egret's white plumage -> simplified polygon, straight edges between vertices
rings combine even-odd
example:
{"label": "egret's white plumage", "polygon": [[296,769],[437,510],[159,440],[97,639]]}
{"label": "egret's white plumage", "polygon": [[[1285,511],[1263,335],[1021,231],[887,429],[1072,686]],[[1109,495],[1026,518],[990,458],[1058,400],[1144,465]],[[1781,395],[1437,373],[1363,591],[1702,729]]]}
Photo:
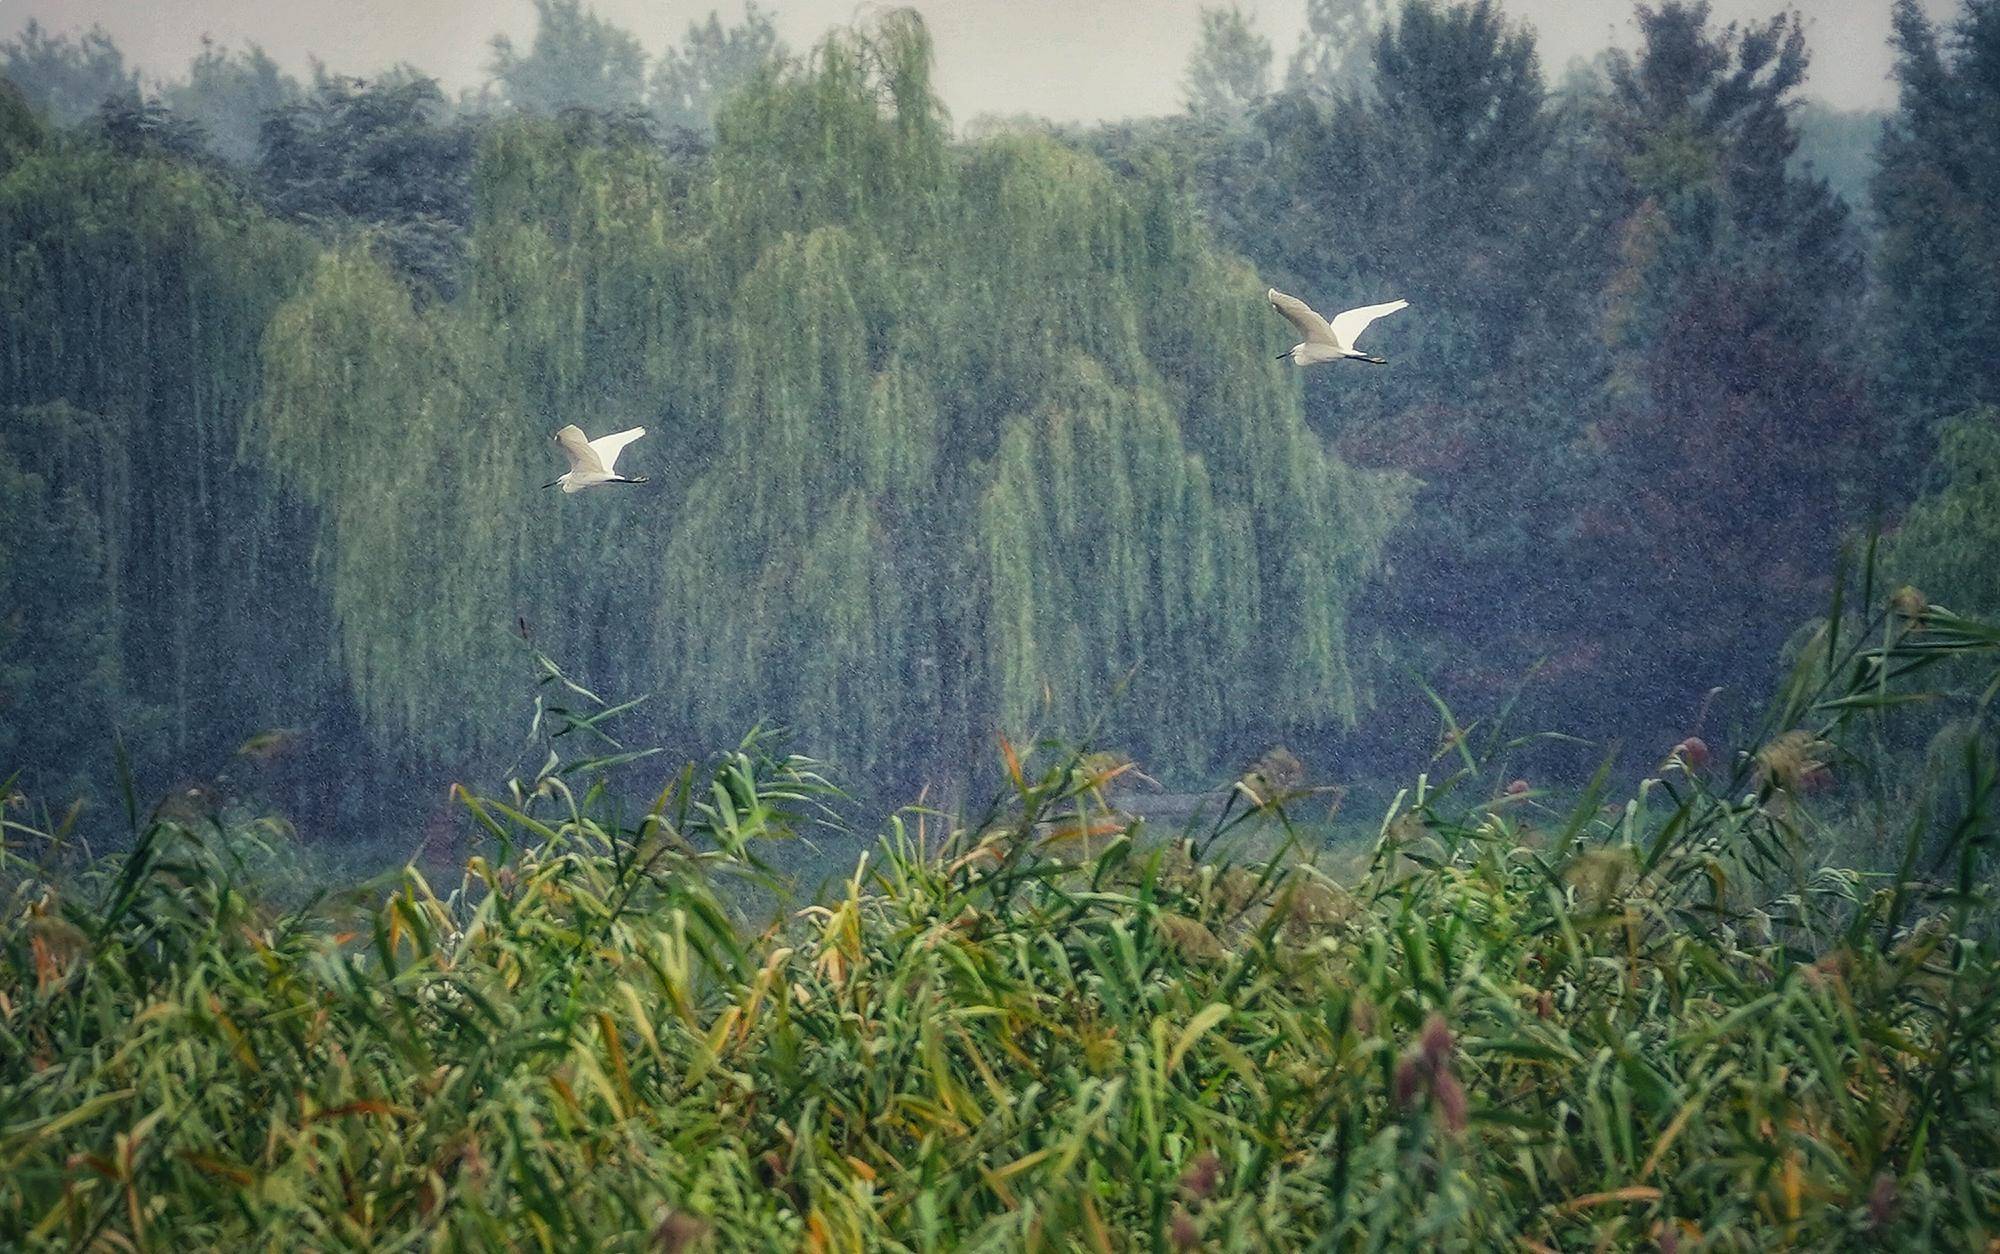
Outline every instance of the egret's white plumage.
{"label": "egret's white plumage", "polygon": [[576,425],[567,425],[553,436],[567,458],[570,470],[544,487],[560,486],[566,495],[607,483],[646,483],[646,478],[618,476],[615,472],[615,464],[622,449],[647,433],[645,427],[637,427],[591,440]]}
{"label": "egret's white plumage", "polygon": [[1297,298],[1273,289],[1267,290],[1267,297],[1275,309],[1296,327],[1304,339],[1286,353],[1278,355],[1280,360],[1288,358],[1299,367],[1337,360],[1355,360],[1385,365],[1387,359],[1358,351],[1355,341],[1375,320],[1407,307],[1408,301],[1401,300],[1347,310],[1336,315],[1330,322]]}

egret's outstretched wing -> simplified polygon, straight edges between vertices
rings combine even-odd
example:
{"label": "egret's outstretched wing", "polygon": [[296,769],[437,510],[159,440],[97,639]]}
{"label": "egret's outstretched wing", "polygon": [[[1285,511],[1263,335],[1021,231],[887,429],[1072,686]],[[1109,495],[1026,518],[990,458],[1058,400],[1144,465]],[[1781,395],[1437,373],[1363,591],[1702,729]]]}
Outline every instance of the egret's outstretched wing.
{"label": "egret's outstretched wing", "polygon": [[1274,288],[1267,290],[1267,298],[1276,310],[1295,326],[1305,341],[1334,342],[1335,332],[1324,318],[1298,298],[1282,293]]}
{"label": "egret's outstretched wing", "polygon": [[596,447],[587,439],[584,432],[576,425],[568,425],[557,431],[556,440],[567,458],[572,473],[608,473]]}
{"label": "egret's outstretched wing", "polygon": [[646,427],[636,427],[618,433],[606,435],[590,442],[589,446],[596,454],[601,461],[603,470],[607,473],[614,473],[615,464],[620,452],[625,446],[646,434]]}
{"label": "egret's outstretched wing", "polygon": [[1334,340],[1341,348],[1352,351],[1355,347],[1355,341],[1373,321],[1407,307],[1408,301],[1397,300],[1392,302],[1353,309],[1340,313],[1331,322],[1331,332]]}

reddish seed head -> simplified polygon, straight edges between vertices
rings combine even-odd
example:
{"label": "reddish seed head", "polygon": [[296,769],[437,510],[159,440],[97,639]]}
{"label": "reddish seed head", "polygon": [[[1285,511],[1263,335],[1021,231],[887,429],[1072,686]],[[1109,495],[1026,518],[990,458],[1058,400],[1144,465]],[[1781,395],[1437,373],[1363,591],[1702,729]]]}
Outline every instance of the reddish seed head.
{"label": "reddish seed head", "polygon": [[1398,1064],[1394,1074],[1393,1085],[1393,1096],[1395,1104],[1398,1108],[1407,1108],[1412,1104],[1421,1084],[1421,1076],[1417,1060],[1413,1058],[1405,1057]]}
{"label": "reddish seed head", "polygon": [[1424,1063],[1433,1073],[1450,1063],[1454,1045],[1454,1038],[1443,1015],[1434,1013],[1426,1022],[1420,1040],[1420,1047]]}
{"label": "reddish seed head", "polygon": [[1704,768],[1710,758],[1710,749],[1700,737],[1689,736],[1676,746],[1674,752],[1690,771],[1698,771]]}
{"label": "reddish seed head", "polygon": [[1213,1194],[1220,1180],[1220,1160],[1212,1151],[1204,1151],[1192,1163],[1180,1178],[1180,1187],[1194,1200],[1204,1200]]}
{"label": "reddish seed head", "polygon": [[1199,1243],[1199,1234],[1193,1219],[1184,1209],[1176,1207],[1170,1223],[1170,1242],[1176,1250],[1187,1250],[1195,1248]]}
{"label": "reddish seed head", "polygon": [[675,1211],[670,1211],[664,1216],[655,1230],[655,1238],[659,1249],[665,1254],[678,1254],[690,1248],[708,1233],[708,1225],[696,1217]]}
{"label": "reddish seed head", "polygon": [[1656,1243],[1660,1254],[1679,1254],[1678,1234],[1673,1224],[1669,1222],[1658,1225],[1656,1232]]}
{"label": "reddish seed head", "polygon": [[1518,796],[1526,794],[1530,789],[1529,783],[1524,779],[1517,778],[1507,784],[1505,791],[1509,796]]}
{"label": "reddish seed head", "polygon": [[1894,1177],[1887,1173],[1881,1173],[1875,1179],[1869,1196],[1868,1207],[1871,1226],[1878,1228],[1886,1226],[1894,1216],[1898,1195]]}
{"label": "reddish seed head", "polygon": [[1449,1071],[1442,1071],[1433,1079],[1433,1090],[1440,1114],[1448,1130],[1455,1134],[1465,1131],[1468,1121],[1468,1100],[1465,1090],[1454,1074]]}

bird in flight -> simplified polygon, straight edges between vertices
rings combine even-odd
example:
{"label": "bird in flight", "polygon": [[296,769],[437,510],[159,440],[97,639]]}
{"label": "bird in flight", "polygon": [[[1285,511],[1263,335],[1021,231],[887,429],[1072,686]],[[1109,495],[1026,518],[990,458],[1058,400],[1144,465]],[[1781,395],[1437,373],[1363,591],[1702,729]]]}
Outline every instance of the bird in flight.
{"label": "bird in flight", "polygon": [[1289,358],[1297,368],[1337,360],[1350,360],[1387,365],[1387,358],[1360,352],[1355,347],[1355,340],[1377,319],[1407,307],[1408,301],[1401,300],[1348,310],[1337,315],[1330,322],[1297,298],[1273,289],[1267,290],[1267,297],[1276,310],[1295,326],[1305,339],[1278,357],[1279,361]]}
{"label": "bird in flight", "polygon": [[569,463],[569,471],[543,487],[561,487],[565,495],[609,483],[642,484],[648,482],[644,476],[626,477],[615,474],[615,464],[621,449],[646,434],[645,427],[637,427],[591,440],[576,425],[566,425],[552,437],[561,448]]}

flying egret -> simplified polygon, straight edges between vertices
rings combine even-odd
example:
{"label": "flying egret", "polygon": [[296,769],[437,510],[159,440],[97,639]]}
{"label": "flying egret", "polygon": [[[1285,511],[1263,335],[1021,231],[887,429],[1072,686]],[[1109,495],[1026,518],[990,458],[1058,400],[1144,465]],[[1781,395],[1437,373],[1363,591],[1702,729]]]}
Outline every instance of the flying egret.
{"label": "flying egret", "polygon": [[576,425],[567,425],[553,435],[553,440],[559,444],[569,463],[570,470],[543,488],[560,486],[566,495],[608,483],[642,484],[648,481],[644,476],[628,477],[618,475],[613,471],[620,451],[627,445],[646,434],[645,427],[637,427],[591,440]]}
{"label": "flying egret", "polygon": [[1407,307],[1408,302],[1403,300],[1353,309],[1338,314],[1329,322],[1298,298],[1280,292],[1273,288],[1267,291],[1267,297],[1276,310],[1295,326],[1304,337],[1303,341],[1277,357],[1280,361],[1290,357],[1295,366],[1301,367],[1343,359],[1386,365],[1388,359],[1358,351],[1354,344],[1362,332],[1377,319]]}

